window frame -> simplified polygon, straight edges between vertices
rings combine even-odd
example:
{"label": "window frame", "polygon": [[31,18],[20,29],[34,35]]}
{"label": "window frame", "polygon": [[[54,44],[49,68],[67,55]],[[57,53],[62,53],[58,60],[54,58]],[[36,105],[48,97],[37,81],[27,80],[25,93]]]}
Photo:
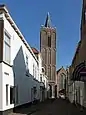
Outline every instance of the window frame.
{"label": "window frame", "polygon": [[[3,55],[4,58],[3,59],[6,63],[10,65],[11,63],[11,35],[6,31],[8,30],[4,30],[4,39],[3,44],[4,42],[3,48],[4,46],[3,53],[4,57]],[[6,46],[9,47],[9,60],[7,60],[6,53],[6,47],[5,49]],[[9,40],[9,44],[6,40],[5,38],[6,36]]]}
{"label": "window frame", "polygon": [[8,101],[9,101],[8,97],[9,91],[9,86],[10,85],[6,84],[6,106],[8,106]]}
{"label": "window frame", "polygon": [[[10,86],[10,104],[14,104],[14,96],[15,98],[14,86]],[[11,93],[12,93],[12,97],[11,98]],[[12,88],[12,92],[11,91]],[[11,99],[12,99],[12,100],[11,101]]]}

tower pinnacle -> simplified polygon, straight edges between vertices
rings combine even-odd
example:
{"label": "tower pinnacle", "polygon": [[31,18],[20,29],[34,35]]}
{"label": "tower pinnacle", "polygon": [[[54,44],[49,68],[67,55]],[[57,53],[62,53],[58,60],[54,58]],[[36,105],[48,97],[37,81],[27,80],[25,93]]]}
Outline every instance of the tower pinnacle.
{"label": "tower pinnacle", "polygon": [[51,27],[51,21],[49,12],[48,11],[45,23],[45,27]]}

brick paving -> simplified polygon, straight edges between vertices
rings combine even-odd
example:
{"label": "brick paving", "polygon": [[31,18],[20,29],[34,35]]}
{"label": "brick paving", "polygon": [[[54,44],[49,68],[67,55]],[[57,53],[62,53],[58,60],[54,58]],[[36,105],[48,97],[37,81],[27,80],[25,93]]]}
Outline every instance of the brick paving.
{"label": "brick paving", "polygon": [[39,104],[33,105],[32,106],[28,108],[28,107],[21,110],[20,109],[20,114],[19,112],[17,113],[9,114],[12,115],[77,115],[75,114],[80,115],[86,115],[86,111],[84,108],[84,111],[80,111],[80,108],[75,106],[75,105],[72,104],[64,100],[60,99],[55,99],[57,100],[48,100],[44,102]]}

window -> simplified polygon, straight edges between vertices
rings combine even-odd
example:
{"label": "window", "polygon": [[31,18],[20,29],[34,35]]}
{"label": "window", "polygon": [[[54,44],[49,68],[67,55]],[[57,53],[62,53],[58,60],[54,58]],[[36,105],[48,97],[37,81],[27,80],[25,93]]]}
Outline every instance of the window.
{"label": "window", "polygon": [[37,74],[36,68],[35,66],[35,79]]}
{"label": "window", "polygon": [[4,45],[4,61],[8,63],[9,65],[10,63],[10,39],[9,35],[5,32]]}
{"label": "window", "polygon": [[51,47],[51,37],[48,36],[48,47]]}
{"label": "window", "polygon": [[34,95],[36,96],[37,91],[36,87],[33,87]]}
{"label": "window", "polygon": [[8,105],[8,85],[6,85],[6,105]]}
{"label": "window", "polygon": [[40,77],[40,81],[42,82],[42,77]]}
{"label": "window", "polygon": [[42,70],[43,74],[45,71],[43,67]]}
{"label": "window", "polygon": [[33,63],[33,76],[35,76],[35,68]]}
{"label": "window", "polygon": [[14,102],[14,87],[10,87],[10,104],[13,104]]}
{"label": "window", "polygon": [[18,86],[15,86],[15,102],[17,105],[18,101]]}
{"label": "window", "polygon": [[26,54],[26,68],[28,68],[28,56]]}
{"label": "window", "polygon": [[39,79],[39,69],[37,69],[37,75]]}

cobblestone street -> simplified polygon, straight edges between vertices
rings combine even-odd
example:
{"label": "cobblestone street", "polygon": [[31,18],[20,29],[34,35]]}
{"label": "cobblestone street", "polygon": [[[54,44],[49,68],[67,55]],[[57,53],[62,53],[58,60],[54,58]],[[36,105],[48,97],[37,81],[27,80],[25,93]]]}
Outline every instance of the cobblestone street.
{"label": "cobblestone street", "polygon": [[86,110],[82,111],[80,111],[80,108],[75,106],[72,104],[67,102],[67,101],[61,99],[58,99],[54,100],[49,100],[39,104],[33,105],[32,107],[23,109],[19,111],[19,112],[15,114],[10,114],[13,115],[77,115],[75,114],[80,115],[86,115]]}

